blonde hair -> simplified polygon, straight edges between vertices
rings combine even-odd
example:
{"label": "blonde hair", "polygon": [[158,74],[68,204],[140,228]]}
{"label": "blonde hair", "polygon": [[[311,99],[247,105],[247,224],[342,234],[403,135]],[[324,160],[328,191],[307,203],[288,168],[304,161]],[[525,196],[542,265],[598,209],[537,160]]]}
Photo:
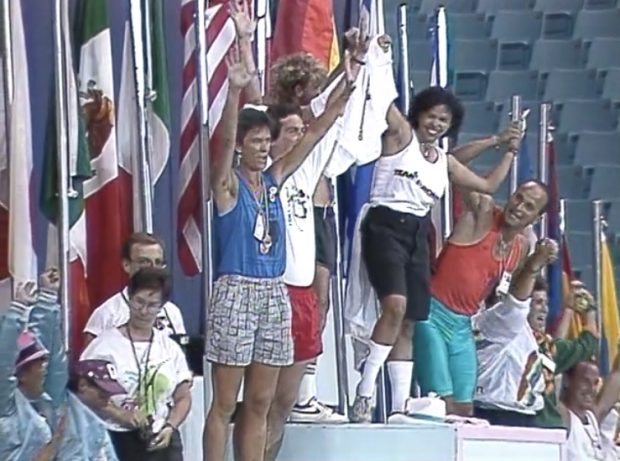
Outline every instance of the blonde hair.
{"label": "blonde hair", "polygon": [[297,85],[321,87],[325,82],[327,75],[327,71],[324,65],[310,53],[302,52],[282,57],[271,67],[270,71],[268,100],[270,104],[289,104],[296,100],[295,88]]}

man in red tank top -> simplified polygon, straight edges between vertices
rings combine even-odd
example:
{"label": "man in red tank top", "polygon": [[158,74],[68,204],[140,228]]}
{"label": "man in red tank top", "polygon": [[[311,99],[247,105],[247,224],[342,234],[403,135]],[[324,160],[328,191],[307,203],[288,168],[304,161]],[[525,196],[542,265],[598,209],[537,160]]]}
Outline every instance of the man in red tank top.
{"label": "man in red tank top", "polygon": [[474,412],[472,404],[476,381],[476,354],[470,319],[493,288],[497,287],[499,294],[507,293],[510,286],[511,275],[528,254],[529,245],[523,231],[543,213],[548,201],[547,187],[535,179],[524,183],[514,192],[503,210],[497,207],[490,196],[477,193],[464,194],[464,211],[440,254],[431,283],[432,301],[428,320],[416,323],[414,346],[417,379],[424,395],[433,392],[441,396],[446,401],[448,413],[469,416]]}

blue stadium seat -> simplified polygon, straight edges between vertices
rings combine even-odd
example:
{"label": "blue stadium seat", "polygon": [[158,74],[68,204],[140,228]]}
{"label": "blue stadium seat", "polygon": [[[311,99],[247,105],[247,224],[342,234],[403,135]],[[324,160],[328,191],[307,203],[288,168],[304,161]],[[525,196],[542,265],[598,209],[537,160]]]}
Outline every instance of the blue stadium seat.
{"label": "blue stadium seat", "polygon": [[565,227],[572,232],[575,231],[584,232],[591,231],[592,225],[592,205],[590,200],[581,199],[579,200],[567,200],[565,202]]}
{"label": "blue stadium seat", "polygon": [[481,13],[451,13],[449,21],[450,35],[459,39],[481,39],[489,37],[489,25],[485,15]]}
{"label": "blue stadium seat", "polygon": [[599,97],[597,77],[596,71],[592,70],[551,70],[553,71],[541,75],[541,83],[543,83],[544,93],[544,100],[549,101],[554,101],[570,99],[591,99]]}
{"label": "blue stadium seat", "polygon": [[[556,164],[559,166],[572,166],[574,162],[575,151],[575,147],[576,141],[573,141],[569,135],[562,133],[554,132],[553,135],[556,159]],[[538,149],[535,151],[538,152]]]}
{"label": "blue stadium seat", "polygon": [[[593,248],[593,242],[591,230],[587,230],[582,232],[573,232],[572,230],[567,233],[567,238],[570,251],[571,261],[573,267],[588,267],[593,265],[593,257],[594,253]],[[591,215],[590,213],[589,216],[588,222],[592,222]]]}
{"label": "blue stadium seat", "polygon": [[[612,132],[583,132],[575,135],[576,139],[575,164],[585,166],[602,166],[607,165],[616,166],[620,166],[620,133],[614,131]],[[620,176],[617,181],[620,182]]]}
{"label": "blue stadium seat", "polygon": [[431,44],[426,40],[410,40],[408,44],[409,48],[409,66],[411,70],[414,70],[430,72],[433,58]]}
{"label": "blue stadium seat", "polygon": [[503,41],[535,41],[541,36],[543,13],[525,10],[523,11],[498,11],[492,21],[491,37]]}
{"label": "blue stadium seat", "polygon": [[587,43],[586,42],[587,56],[587,68],[605,69],[613,67],[620,67],[620,42],[620,38],[599,38]]}
{"label": "blue stadium seat", "polygon": [[497,40],[457,40],[452,47],[454,63],[454,67],[459,71],[485,71],[492,70],[496,67],[497,53]]}
{"label": "blue stadium seat", "polygon": [[[610,200],[610,206],[609,210],[607,214],[607,222],[610,230],[616,235],[620,234],[620,200]],[[616,255],[616,259],[618,258]]]}
{"label": "blue stadium seat", "polygon": [[429,86],[430,80],[430,68],[429,70],[411,71],[410,74],[410,78],[413,83],[414,87],[414,91],[417,93],[423,90]]}
{"label": "blue stadium seat", "polygon": [[529,42],[523,41],[516,42],[502,42],[499,46],[498,61],[497,68],[500,70],[524,70],[529,68],[532,52],[532,46]]}
{"label": "blue stadium seat", "polygon": [[532,9],[535,4],[535,0],[479,0],[478,2],[477,11],[487,13],[485,14],[495,13],[501,10],[515,10]]}
{"label": "blue stadium seat", "polygon": [[545,13],[543,20],[543,24],[542,37],[546,39],[570,39],[573,35],[574,29],[575,17],[572,12],[554,12],[552,13]]}
{"label": "blue stadium seat", "polygon": [[599,167],[595,167],[587,170],[590,182],[589,193],[589,199],[616,199],[620,198],[620,166],[613,167],[611,166],[603,166]]}
{"label": "blue stadium seat", "polygon": [[475,71],[477,72],[457,72],[454,81],[454,92],[457,97],[464,101],[479,101],[484,99],[486,93],[487,83],[487,74],[484,72]]}
{"label": "blue stadium seat", "polygon": [[508,101],[513,94],[520,95],[523,99],[530,100],[538,98],[538,72],[528,70],[520,71],[501,71],[497,70],[490,73],[488,83],[486,98],[489,101]]}
{"label": "blue stadium seat", "polygon": [[463,132],[495,134],[498,128],[498,115],[494,104],[489,102],[464,102],[465,116],[462,128]]}
{"label": "blue stadium seat", "polygon": [[420,13],[430,15],[434,13],[439,6],[445,6],[447,11],[451,13],[456,12],[473,12],[476,4],[476,0],[422,0],[420,8]]}
{"label": "blue stadium seat", "polygon": [[547,12],[578,11],[582,8],[584,0],[536,0],[534,10]]}
{"label": "blue stadium seat", "polygon": [[617,5],[617,0],[585,0],[584,9],[606,9],[615,8]]}
{"label": "blue stadium seat", "polygon": [[609,37],[620,37],[620,9],[615,9],[595,10],[583,10],[578,14],[575,26],[574,37],[589,40],[596,38]]}
{"label": "blue stadium seat", "polygon": [[[537,132],[540,120],[540,112],[539,108],[540,104],[537,100],[522,100],[522,109],[531,109],[527,121],[529,133]],[[500,115],[499,120],[501,126],[505,126],[511,118],[510,114],[511,110],[511,101],[505,101],[507,102],[497,104]]]}
{"label": "blue stadium seat", "polygon": [[569,199],[583,199],[587,197],[586,193],[587,191],[587,181],[584,176],[582,167],[572,166],[558,166],[557,170],[557,174],[560,196]]}
{"label": "blue stadium seat", "polygon": [[581,41],[577,40],[539,40],[534,45],[530,64],[530,68],[541,71],[549,71],[555,69],[569,69],[580,68],[582,63],[582,48]]}
{"label": "blue stadium seat", "polygon": [[558,121],[557,126],[558,130],[566,133],[584,131],[610,131],[616,129],[616,121],[609,101],[603,100],[568,100],[554,106],[554,120]]}
{"label": "blue stadium seat", "polygon": [[[604,78],[604,84],[603,88],[602,97],[609,99],[615,102],[620,102],[620,68],[614,68],[603,72]],[[617,54],[620,54],[620,50],[619,48]]]}

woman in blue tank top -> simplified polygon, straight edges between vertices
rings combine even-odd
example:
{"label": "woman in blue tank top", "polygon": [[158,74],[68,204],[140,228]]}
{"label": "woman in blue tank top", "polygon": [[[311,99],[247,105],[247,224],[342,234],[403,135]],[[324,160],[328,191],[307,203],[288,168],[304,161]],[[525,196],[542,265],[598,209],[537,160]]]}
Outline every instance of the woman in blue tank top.
{"label": "woman in blue tank top", "polygon": [[[204,440],[205,460],[223,461],[228,429],[242,380],[244,380],[244,408],[236,420],[234,438],[236,459],[248,459],[264,449],[267,416],[278,378],[279,368],[294,363],[291,331],[291,311],[286,287],[282,279],[286,261],[285,248],[284,217],[279,197],[279,187],[300,165],[343,110],[352,90],[349,84],[333,94],[324,113],[309,126],[304,136],[288,155],[276,161],[265,171],[272,139],[276,137],[278,128],[264,111],[254,108],[245,108],[237,115],[240,92],[250,83],[252,76],[233,52],[227,61],[229,89],[222,120],[222,138],[212,170],[211,185],[215,203],[215,226],[218,260],[214,287],[207,315],[206,354],[212,365],[213,400],[206,422]],[[234,167],[235,150],[239,155],[239,165]]]}

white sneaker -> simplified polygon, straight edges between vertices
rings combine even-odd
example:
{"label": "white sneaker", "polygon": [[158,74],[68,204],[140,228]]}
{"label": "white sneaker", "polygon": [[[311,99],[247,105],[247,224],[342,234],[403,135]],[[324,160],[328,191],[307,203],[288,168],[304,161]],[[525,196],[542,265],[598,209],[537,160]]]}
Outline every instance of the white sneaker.
{"label": "white sneaker", "polygon": [[333,424],[342,424],[348,422],[345,416],[335,412],[335,411],[317,400],[316,398],[312,398],[306,405],[295,405],[289,418],[289,421],[295,423],[310,423]]}
{"label": "white sneaker", "polygon": [[387,422],[388,424],[405,425],[425,425],[442,424],[442,422],[434,420],[422,418],[406,414],[402,412],[394,412],[389,415]]}

